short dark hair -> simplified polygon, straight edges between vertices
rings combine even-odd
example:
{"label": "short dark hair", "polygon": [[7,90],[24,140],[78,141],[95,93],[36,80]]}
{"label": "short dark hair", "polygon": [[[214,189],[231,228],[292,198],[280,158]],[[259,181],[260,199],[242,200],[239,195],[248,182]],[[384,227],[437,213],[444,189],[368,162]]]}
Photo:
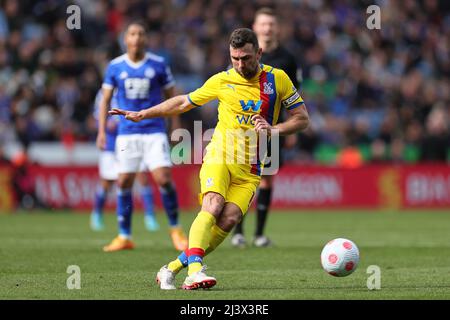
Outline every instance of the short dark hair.
{"label": "short dark hair", "polygon": [[131,20],[126,26],[125,31],[127,32],[131,25],[137,25],[143,28],[144,29],[144,33],[146,33],[148,32],[148,28],[146,23],[142,20]]}
{"label": "short dark hair", "polygon": [[260,15],[268,15],[274,17],[277,21],[278,19],[278,17],[276,13],[275,14],[275,10],[269,7],[262,7],[256,11],[254,15],[254,19],[256,20],[256,18]]}
{"label": "short dark hair", "polygon": [[251,29],[245,28],[239,28],[234,30],[231,34],[229,43],[231,47],[235,49],[238,48],[242,48],[246,44],[248,43],[252,44],[256,52],[259,48],[259,46],[256,34]]}

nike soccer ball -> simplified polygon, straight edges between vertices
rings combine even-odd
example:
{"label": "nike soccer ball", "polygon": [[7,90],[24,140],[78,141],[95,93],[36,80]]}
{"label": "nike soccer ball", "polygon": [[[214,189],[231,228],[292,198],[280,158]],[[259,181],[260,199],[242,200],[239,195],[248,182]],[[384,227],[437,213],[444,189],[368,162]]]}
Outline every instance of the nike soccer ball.
{"label": "nike soccer ball", "polygon": [[324,247],[321,253],[321,264],[325,271],[331,275],[338,277],[342,277],[347,276],[354,272],[358,265],[359,261],[359,251],[355,243],[350,240],[342,238],[338,238],[328,242]]}

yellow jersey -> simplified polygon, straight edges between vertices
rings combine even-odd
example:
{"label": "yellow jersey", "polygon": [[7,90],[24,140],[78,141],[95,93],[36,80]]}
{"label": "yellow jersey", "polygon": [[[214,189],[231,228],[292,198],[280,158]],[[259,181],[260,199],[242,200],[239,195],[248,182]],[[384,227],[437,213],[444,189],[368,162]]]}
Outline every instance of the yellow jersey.
{"label": "yellow jersey", "polygon": [[[211,141],[207,148],[207,154],[216,153],[216,158],[219,151],[226,157],[230,156],[239,164],[248,164],[250,172],[257,175],[261,175],[262,165],[262,159],[258,155],[258,142],[251,117],[255,114],[260,114],[271,125],[275,125],[278,120],[282,106],[288,110],[302,106],[303,100],[287,75],[283,70],[266,65],[260,64],[258,72],[252,79],[246,79],[236,72],[234,68],[215,74],[206,81],[203,86],[188,94],[189,102],[195,106],[200,106],[210,101],[218,99],[218,121]],[[226,140],[230,137],[235,141],[232,145]],[[253,139],[251,133],[255,134],[256,140]],[[209,159],[205,156],[204,163]]]}

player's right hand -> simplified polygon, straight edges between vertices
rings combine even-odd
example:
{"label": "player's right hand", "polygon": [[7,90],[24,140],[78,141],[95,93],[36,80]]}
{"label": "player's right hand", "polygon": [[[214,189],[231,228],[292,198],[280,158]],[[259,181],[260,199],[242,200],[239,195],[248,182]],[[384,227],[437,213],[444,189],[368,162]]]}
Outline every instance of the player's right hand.
{"label": "player's right hand", "polygon": [[104,150],[106,147],[106,137],[104,133],[100,132],[99,132],[97,136],[96,143],[97,147],[101,150]]}
{"label": "player's right hand", "polygon": [[130,120],[134,122],[138,122],[142,120],[143,118],[143,116],[141,112],[128,111],[116,108],[114,108],[108,112],[110,116],[111,115],[123,115],[128,120]]}

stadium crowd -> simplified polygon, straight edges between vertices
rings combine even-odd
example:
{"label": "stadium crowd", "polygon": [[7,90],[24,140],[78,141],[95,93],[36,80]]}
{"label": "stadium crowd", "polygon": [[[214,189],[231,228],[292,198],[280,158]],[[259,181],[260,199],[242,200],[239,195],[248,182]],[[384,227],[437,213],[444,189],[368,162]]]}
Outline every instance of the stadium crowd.
{"label": "stadium crowd", "polygon": [[[297,59],[301,92],[311,116],[312,124],[309,130],[299,136],[297,145],[284,153],[287,161],[353,164],[361,162],[385,162],[450,161],[450,6],[448,2],[435,0],[413,1],[294,0],[290,1],[250,0],[171,0],[159,1],[125,0],[98,1],[2,0],[0,4],[0,147],[8,141],[18,140],[26,147],[34,141],[61,141],[69,144],[75,141],[95,141],[97,128],[92,113],[94,98],[101,85],[103,73],[109,60],[123,52],[122,29],[131,19],[143,19],[150,29],[149,50],[166,58],[174,74],[179,92],[188,92],[200,86],[206,78],[228,66],[228,36],[235,27],[251,27],[255,10],[263,6],[273,6],[279,15],[281,26],[280,41]],[[216,119],[216,107],[204,107],[182,116],[183,126],[192,130],[194,120],[202,120],[204,129],[214,126]],[[366,8],[374,2],[381,7],[381,30],[369,30],[366,25]],[[69,30],[65,22],[69,15],[66,10],[71,3],[81,7],[81,29]]]}

